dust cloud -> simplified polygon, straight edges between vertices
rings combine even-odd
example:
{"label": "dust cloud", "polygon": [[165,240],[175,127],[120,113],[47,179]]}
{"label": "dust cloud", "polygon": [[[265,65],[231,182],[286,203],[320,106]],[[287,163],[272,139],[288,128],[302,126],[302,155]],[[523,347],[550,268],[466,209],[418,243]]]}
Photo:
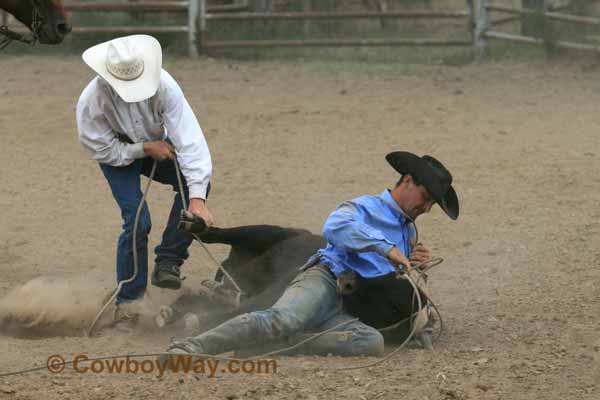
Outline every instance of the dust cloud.
{"label": "dust cloud", "polygon": [[[100,280],[88,277],[72,278],[50,278],[42,276],[31,280],[22,285],[15,288],[0,300],[0,334],[23,337],[76,336],[81,336],[85,335],[95,317],[105,302],[109,300],[114,288],[110,283],[103,284]],[[156,307],[147,295],[143,300],[127,305],[131,310],[139,313],[146,321],[152,317],[156,311]],[[96,326],[95,332],[107,327],[113,322],[114,309],[112,303],[106,310]]]}

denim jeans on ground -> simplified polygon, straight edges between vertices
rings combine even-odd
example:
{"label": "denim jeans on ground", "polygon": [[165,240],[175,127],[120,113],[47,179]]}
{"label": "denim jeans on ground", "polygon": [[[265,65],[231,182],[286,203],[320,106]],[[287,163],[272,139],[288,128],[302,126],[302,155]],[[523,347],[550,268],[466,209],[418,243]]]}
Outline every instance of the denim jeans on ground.
{"label": "denim jeans on ground", "polygon": [[[121,210],[123,221],[123,229],[118,240],[117,255],[117,281],[130,278],[134,273],[133,250],[133,230],[136,213],[142,196],[140,175],[149,176],[153,165],[153,159],[146,157],[124,167],[114,167],[104,164],[99,165],[110,186],[114,197]],[[155,248],[156,258],[156,264],[174,265],[181,266],[189,255],[188,248],[192,241],[191,235],[178,231],[177,227],[182,207],[176,171],[173,161],[159,161],[153,180],[163,184],[171,185],[176,193],[167,224],[163,234],[161,243]],[[138,274],[135,280],[123,286],[121,291],[117,298],[117,304],[137,299],[143,296],[147,285],[148,265],[148,253],[147,249],[148,235],[151,229],[151,217],[146,203],[140,214],[137,233]],[[187,185],[182,175],[186,201],[189,201]]]}
{"label": "denim jeans on ground", "polygon": [[[311,334],[329,329],[345,321],[354,320],[352,316],[343,311],[341,296],[337,294],[336,281],[325,267],[318,265],[297,276],[275,304],[271,308],[237,316],[213,329],[194,337],[177,340],[193,351],[211,354],[218,354],[229,351],[242,349],[246,346],[253,346],[285,340],[288,345],[297,343]],[[344,356],[362,355],[381,356],[385,347],[382,335],[375,329],[359,321],[351,321],[301,346],[296,352],[307,354],[332,354]]]}

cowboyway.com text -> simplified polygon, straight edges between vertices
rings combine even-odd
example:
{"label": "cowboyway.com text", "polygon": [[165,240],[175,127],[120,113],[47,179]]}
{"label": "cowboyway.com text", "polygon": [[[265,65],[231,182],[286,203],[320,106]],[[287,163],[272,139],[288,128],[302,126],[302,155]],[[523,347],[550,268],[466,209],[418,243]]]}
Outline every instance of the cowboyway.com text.
{"label": "cowboyway.com text", "polygon": [[52,373],[59,373],[64,371],[67,365],[71,364],[73,370],[79,373],[103,373],[118,374],[125,373],[134,374],[139,373],[156,374],[161,378],[166,372],[203,374],[209,377],[215,377],[217,373],[230,374],[244,373],[273,374],[277,372],[277,361],[272,359],[254,359],[250,360],[224,359],[200,359],[184,355],[168,355],[168,359],[149,359],[141,360],[135,357],[101,358],[95,359],[83,354],[75,356],[69,363],[60,355],[51,355],[47,361],[47,369]]}

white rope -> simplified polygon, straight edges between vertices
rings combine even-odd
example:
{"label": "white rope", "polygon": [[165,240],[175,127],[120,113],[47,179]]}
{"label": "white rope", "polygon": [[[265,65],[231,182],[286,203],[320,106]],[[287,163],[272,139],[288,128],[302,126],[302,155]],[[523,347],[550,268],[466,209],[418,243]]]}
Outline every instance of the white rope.
{"label": "white rope", "polygon": [[94,319],[87,332],[89,338],[92,334],[96,324],[107,308],[119,294],[125,284],[129,283],[136,279],[138,272],[137,236],[137,228],[141,211],[146,201],[147,195],[148,193],[157,168],[157,161],[154,160],[151,172],[149,176],[148,182],[137,209],[133,229],[133,246],[132,244],[133,252],[133,257],[134,271],[131,277],[127,279],[119,281],[116,289],[113,294],[100,310]]}
{"label": "white rope", "polygon": [[[240,297],[243,293],[243,291],[230,274],[225,269],[215,258],[211,253],[206,246],[196,234],[192,233],[192,235],[201,246],[212,261],[217,267],[232,284],[235,288],[238,293],[237,300],[238,298],[238,304]],[[175,168],[179,186],[183,209],[186,210],[186,203],[185,194],[183,190],[183,184],[180,170],[179,165],[176,159],[174,159]]]}
{"label": "white rope", "polygon": [[[109,305],[113,302],[120,292],[125,284],[132,282],[136,279],[139,271],[139,266],[137,250],[137,228],[142,209],[146,201],[147,196],[156,171],[158,161],[154,160],[151,172],[149,176],[148,182],[138,206],[134,222],[133,233],[133,257],[134,271],[131,277],[118,283],[117,287],[110,298],[103,306],[94,319],[86,334],[90,338],[98,321],[104,313]],[[200,244],[214,264],[221,270],[226,277],[230,281],[237,291],[237,304],[239,307],[239,300],[243,292],[232,276],[228,273],[216,259],[196,234],[192,234],[196,241]],[[178,162],[175,157],[173,160],[175,166],[179,189],[180,196],[182,203],[182,209],[186,210],[186,199],[181,174]]]}

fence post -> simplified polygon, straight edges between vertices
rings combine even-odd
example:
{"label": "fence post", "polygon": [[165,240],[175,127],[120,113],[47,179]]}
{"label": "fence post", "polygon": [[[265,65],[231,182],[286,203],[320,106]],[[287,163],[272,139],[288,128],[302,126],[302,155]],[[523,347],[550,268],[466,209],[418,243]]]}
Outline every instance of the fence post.
{"label": "fence post", "polygon": [[[194,57],[198,56],[198,50],[197,46],[198,36],[197,28],[198,10],[198,0],[189,0],[188,7],[188,53],[190,57]],[[204,1],[200,0],[201,4]]]}
{"label": "fence post", "polygon": [[255,0],[254,3],[254,10],[263,13],[269,13],[273,12],[273,9],[274,5],[272,0]]}
{"label": "fence post", "polygon": [[[307,19],[303,21],[303,30],[304,36],[305,38],[310,36],[312,22],[308,19]],[[312,4],[312,0],[303,0],[302,5],[302,11],[305,12],[309,12],[313,10]]]}
{"label": "fence post", "polygon": [[551,3],[550,1],[542,0],[541,20],[542,22],[542,36],[545,43],[545,50],[546,56],[554,57],[558,55],[558,48],[556,47],[556,43],[559,39],[559,33],[557,30],[557,25],[555,21],[550,21],[544,14],[550,11]]}
{"label": "fence post", "polygon": [[488,51],[488,44],[484,34],[490,26],[489,14],[486,8],[488,4],[488,0],[474,0],[473,9],[473,27],[474,31],[473,34],[475,57],[477,61],[482,61]]}
{"label": "fence post", "polygon": [[199,0],[199,25],[198,46],[197,48],[200,53],[204,53],[204,44],[207,39],[207,26],[206,17],[207,9],[206,0]]}
{"label": "fence post", "polygon": [[545,0],[522,0],[522,8],[537,11],[538,14],[521,15],[521,35],[539,38],[543,37],[544,33],[544,21],[543,17],[540,18],[541,13],[545,12],[546,4]]}

